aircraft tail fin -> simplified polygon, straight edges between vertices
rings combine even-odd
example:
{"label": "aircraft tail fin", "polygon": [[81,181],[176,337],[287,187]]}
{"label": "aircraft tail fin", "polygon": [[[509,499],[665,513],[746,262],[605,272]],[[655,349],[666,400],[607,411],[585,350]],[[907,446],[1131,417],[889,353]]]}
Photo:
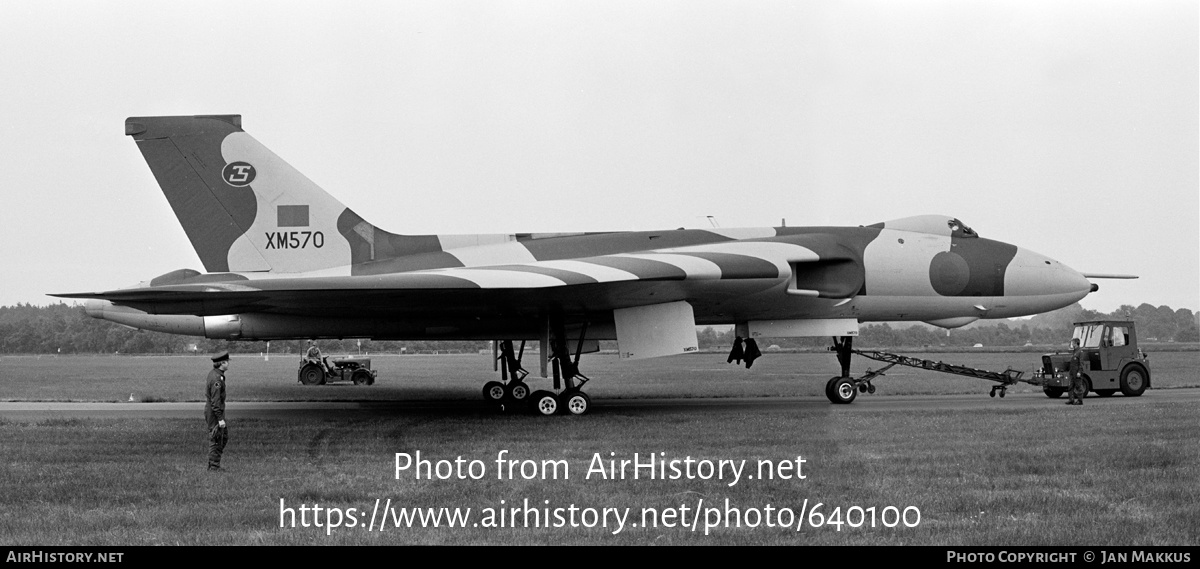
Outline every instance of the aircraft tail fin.
{"label": "aircraft tail fin", "polygon": [[125,121],[126,135],[133,137],[208,272],[242,272],[265,271],[292,273],[341,267],[374,257],[374,240],[403,241],[418,253],[424,240],[391,235],[368,223],[244,131],[240,115],[209,115],[205,116],[131,117]]}

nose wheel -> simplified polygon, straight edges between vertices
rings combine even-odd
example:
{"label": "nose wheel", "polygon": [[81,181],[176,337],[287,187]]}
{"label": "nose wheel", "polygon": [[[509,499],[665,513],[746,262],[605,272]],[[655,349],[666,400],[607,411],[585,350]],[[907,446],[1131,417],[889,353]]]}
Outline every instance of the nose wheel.
{"label": "nose wheel", "polygon": [[826,389],[827,398],[832,402],[836,404],[848,404],[854,401],[858,392],[855,379],[848,377],[833,377],[827,382]]}

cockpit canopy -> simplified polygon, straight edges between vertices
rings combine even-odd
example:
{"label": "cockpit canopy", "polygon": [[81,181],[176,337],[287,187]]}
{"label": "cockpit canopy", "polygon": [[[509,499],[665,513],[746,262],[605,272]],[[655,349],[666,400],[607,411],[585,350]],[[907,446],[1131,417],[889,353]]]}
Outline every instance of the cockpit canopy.
{"label": "cockpit canopy", "polygon": [[962,238],[975,238],[980,237],[975,231],[957,219],[942,215],[921,215],[889,221],[869,226],[876,228],[923,233],[935,235]]}

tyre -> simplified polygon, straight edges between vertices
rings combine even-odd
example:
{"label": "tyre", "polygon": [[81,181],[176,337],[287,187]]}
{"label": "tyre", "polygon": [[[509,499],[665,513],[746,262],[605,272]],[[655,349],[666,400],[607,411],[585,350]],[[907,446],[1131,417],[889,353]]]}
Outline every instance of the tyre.
{"label": "tyre", "polygon": [[1121,392],[1126,396],[1140,396],[1148,386],[1148,374],[1144,368],[1137,364],[1128,364],[1122,371],[1119,383]]}
{"label": "tyre", "polygon": [[369,371],[362,369],[357,369],[351,375],[351,380],[356,385],[370,385],[373,379]]}
{"label": "tyre", "polygon": [[825,389],[825,393],[828,399],[835,402],[835,397],[833,393],[834,387],[837,381],[842,378],[839,376],[835,376],[828,380]]}
{"label": "tyre", "polygon": [[505,397],[505,386],[501,383],[497,381],[488,381],[483,388],[483,396],[486,401],[498,404],[502,402]]}
{"label": "tyre", "polygon": [[299,371],[299,381],[305,385],[320,385],[325,383],[325,373],[319,364],[312,363],[306,363]]}
{"label": "tyre", "polygon": [[518,381],[514,381],[509,383],[505,388],[506,393],[513,401],[520,402],[527,400],[530,395],[530,390],[528,386],[522,382]]}
{"label": "tyre", "polygon": [[585,392],[575,390],[566,392],[562,395],[561,400],[562,406],[566,414],[575,415],[583,415],[590,409],[590,398]]}
{"label": "tyre", "polygon": [[1075,395],[1078,399],[1082,399],[1086,398],[1088,394],[1091,390],[1091,385],[1090,380],[1085,374],[1081,379],[1080,383],[1080,387],[1076,390]]}
{"label": "tyre", "polygon": [[828,395],[831,402],[837,404],[849,404],[857,397],[857,391],[854,382],[851,378],[846,377],[842,377],[830,382],[831,389]]}
{"label": "tyre", "polygon": [[1058,398],[1062,396],[1066,391],[1066,389],[1061,387],[1048,387],[1043,388],[1044,393],[1051,398]]}
{"label": "tyre", "polygon": [[534,410],[537,414],[545,416],[551,416],[558,412],[559,408],[559,402],[557,397],[551,392],[542,390],[533,393],[530,399],[532,401]]}

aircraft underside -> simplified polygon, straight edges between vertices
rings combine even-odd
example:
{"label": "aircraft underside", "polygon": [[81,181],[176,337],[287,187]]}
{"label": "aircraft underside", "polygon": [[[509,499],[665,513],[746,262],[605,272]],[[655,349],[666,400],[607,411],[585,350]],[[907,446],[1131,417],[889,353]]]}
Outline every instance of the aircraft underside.
{"label": "aircraft underside", "polygon": [[[151,315],[133,308],[116,306],[106,301],[89,301],[88,311],[91,315],[138,328],[230,340],[275,340],[332,338],[359,338],[379,340],[493,340],[501,379],[485,384],[483,397],[501,408],[530,408],[541,414],[586,413],[591,401],[582,388],[590,379],[580,371],[581,355],[597,351],[599,340],[616,340],[622,357],[640,358],[695,351],[695,327],[699,325],[735,325],[737,340],[731,356],[751,363],[760,355],[756,340],[769,337],[830,337],[841,371],[831,379],[826,391],[832,401],[844,403],[847,397],[835,397],[838,379],[848,377],[852,343],[861,321],[934,320],[966,323],[982,317],[1006,317],[1039,312],[1065,299],[1037,297],[914,298],[857,296],[848,301],[785,296],[776,291],[775,298],[783,296],[791,311],[763,305],[762,298],[737,298],[697,303],[698,308],[683,300],[614,310],[568,313],[559,310],[527,314],[493,310],[461,314],[395,310],[393,314],[376,314],[374,318],[262,313],[205,316],[183,315]],[[539,376],[552,379],[554,391],[534,390],[527,385],[524,354],[537,353]],[[664,305],[678,310],[663,312]]]}

